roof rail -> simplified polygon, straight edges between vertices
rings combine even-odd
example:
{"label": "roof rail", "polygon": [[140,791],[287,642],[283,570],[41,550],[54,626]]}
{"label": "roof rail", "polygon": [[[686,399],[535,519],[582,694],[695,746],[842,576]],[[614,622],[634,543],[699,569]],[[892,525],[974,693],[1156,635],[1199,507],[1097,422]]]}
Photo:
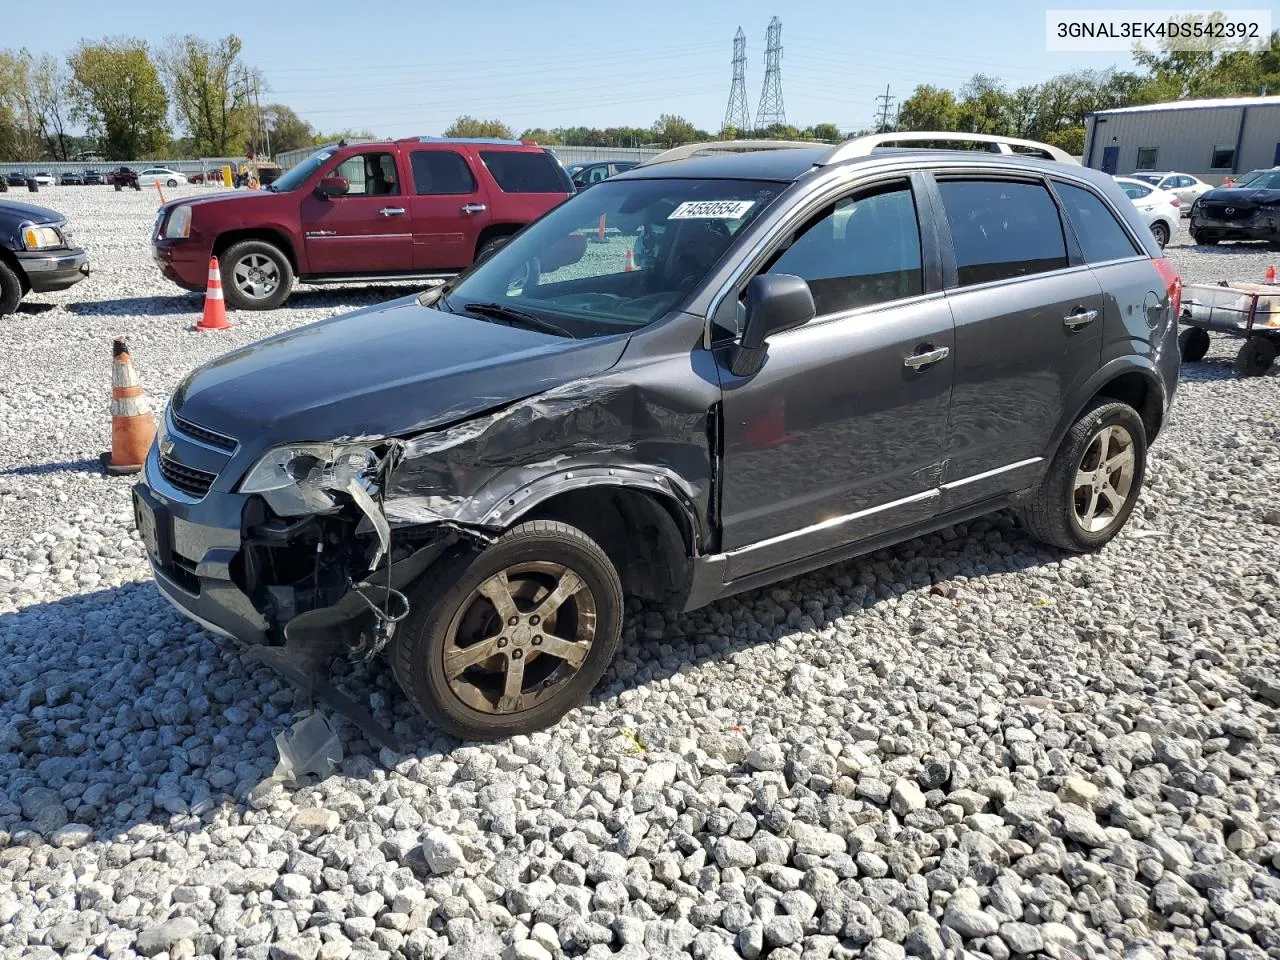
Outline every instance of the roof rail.
{"label": "roof rail", "polygon": [[814,148],[824,144],[813,141],[791,141],[763,139],[759,140],[734,140],[712,141],[684,144],[667,150],[642,161],[638,166],[643,166],[680,160],[700,155],[745,152],[779,149]]}
{"label": "roof rail", "polygon": [[1004,136],[978,133],[920,131],[883,133],[863,136],[845,142],[829,150],[815,165],[824,166],[852,158],[871,155],[876,148],[904,146],[909,148],[911,144],[954,143],[959,150],[963,144],[985,144],[990,152],[1010,155],[1029,155],[1079,166],[1079,161],[1062,149],[1040,142]]}
{"label": "roof rail", "polygon": [[424,143],[459,143],[512,146],[531,145],[533,141],[525,141],[514,139],[486,137],[447,137],[424,136],[415,138],[409,138],[409,140]]}

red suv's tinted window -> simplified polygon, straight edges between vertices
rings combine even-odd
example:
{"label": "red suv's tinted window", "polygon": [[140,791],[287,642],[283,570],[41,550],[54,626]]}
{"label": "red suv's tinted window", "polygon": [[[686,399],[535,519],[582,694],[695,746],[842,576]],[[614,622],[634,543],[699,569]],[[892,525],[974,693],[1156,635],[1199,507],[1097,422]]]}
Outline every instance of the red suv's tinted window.
{"label": "red suv's tinted window", "polygon": [[546,152],[481,151],[479,155],[504,193],[571,193],[575,190],[563,170]]}
{"label": "red suv's tinted window", "polygon": [[421,195],[436,195],[469,194],[476,190],[476,182],[464,158],[453,150],[422,150],[411,153],[411,163],[416,194]]}

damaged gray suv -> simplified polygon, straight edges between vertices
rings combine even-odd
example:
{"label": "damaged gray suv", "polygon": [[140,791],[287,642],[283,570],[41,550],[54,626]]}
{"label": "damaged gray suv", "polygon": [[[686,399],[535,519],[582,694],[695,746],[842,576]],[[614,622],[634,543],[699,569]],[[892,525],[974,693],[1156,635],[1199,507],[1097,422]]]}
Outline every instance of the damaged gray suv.
{"label": "damaged gray suv", "polygon": [[964,149],[893,147],[885,136],[808,149],[746,143],[680,147],[564,202],[447,286],[271,337],[199,367],[177,388],[135,494],[136,519],[162,593],[186,614],[319,695],[385,742],[385,731],[325,679],[332,659],[386,653],[408,698],[442,729],[467,738],[495,738],[547,726],[584,700],[619,646],[626,594],[686,609],[1012,505],[1035,537],[1071,552],[1099,549],[1124,526],[1142,486],[1148,447],[1160,431],[1176,388],[1179,279],[1113,178],[1082,167],[1048,146],[972,136]]}

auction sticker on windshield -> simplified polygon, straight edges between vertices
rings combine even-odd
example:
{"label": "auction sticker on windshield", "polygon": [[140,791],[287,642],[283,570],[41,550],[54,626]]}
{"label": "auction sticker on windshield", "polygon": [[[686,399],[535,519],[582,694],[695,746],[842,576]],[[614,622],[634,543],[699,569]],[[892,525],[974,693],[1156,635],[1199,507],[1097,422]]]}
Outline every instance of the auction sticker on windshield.
{"label": "auction sticker on windshield", "polygon": [[752,200],[720,200],[716,201],[689,201],[682,203],[669,215],[668,219],[714,219],[735,220],[744,216],[756,202]]}

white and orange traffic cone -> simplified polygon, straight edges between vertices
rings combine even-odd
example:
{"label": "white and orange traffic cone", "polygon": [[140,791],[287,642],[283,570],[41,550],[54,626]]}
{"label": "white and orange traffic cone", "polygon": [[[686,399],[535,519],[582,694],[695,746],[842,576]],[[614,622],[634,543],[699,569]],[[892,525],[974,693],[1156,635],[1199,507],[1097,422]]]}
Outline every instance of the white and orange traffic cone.
{"label": "white and orange traffic cone", "polygon": [[636,268],[634,264],[633,254],[631,248],[627,248],[625,252],[624,268],[624,272],[634,272]]}
{"label": "white and orange traffic cone", "polygon": [[110,450],[101,454],[100,460],[106,474],[114,476],[133,474],[141,470],[156,434],[156,429],[151,408],[136,372],[124,337],[117,337],[113,345],[111,414],[112,418],[112,445]]}
{"label": "white and orange traffic cone", "polygon": [[164,204],[166,201],[162,190],[160,181],[158,179],[154,182],[160,199],[161,204]]}
{"label": "white and orange traffic cone", "polygon": [[225,304],[221,283],[220,269],[216,255],[210,261],[205,300],[202,318],[196,326],[196,330],[221,330],[230,328],[226,313]]}

